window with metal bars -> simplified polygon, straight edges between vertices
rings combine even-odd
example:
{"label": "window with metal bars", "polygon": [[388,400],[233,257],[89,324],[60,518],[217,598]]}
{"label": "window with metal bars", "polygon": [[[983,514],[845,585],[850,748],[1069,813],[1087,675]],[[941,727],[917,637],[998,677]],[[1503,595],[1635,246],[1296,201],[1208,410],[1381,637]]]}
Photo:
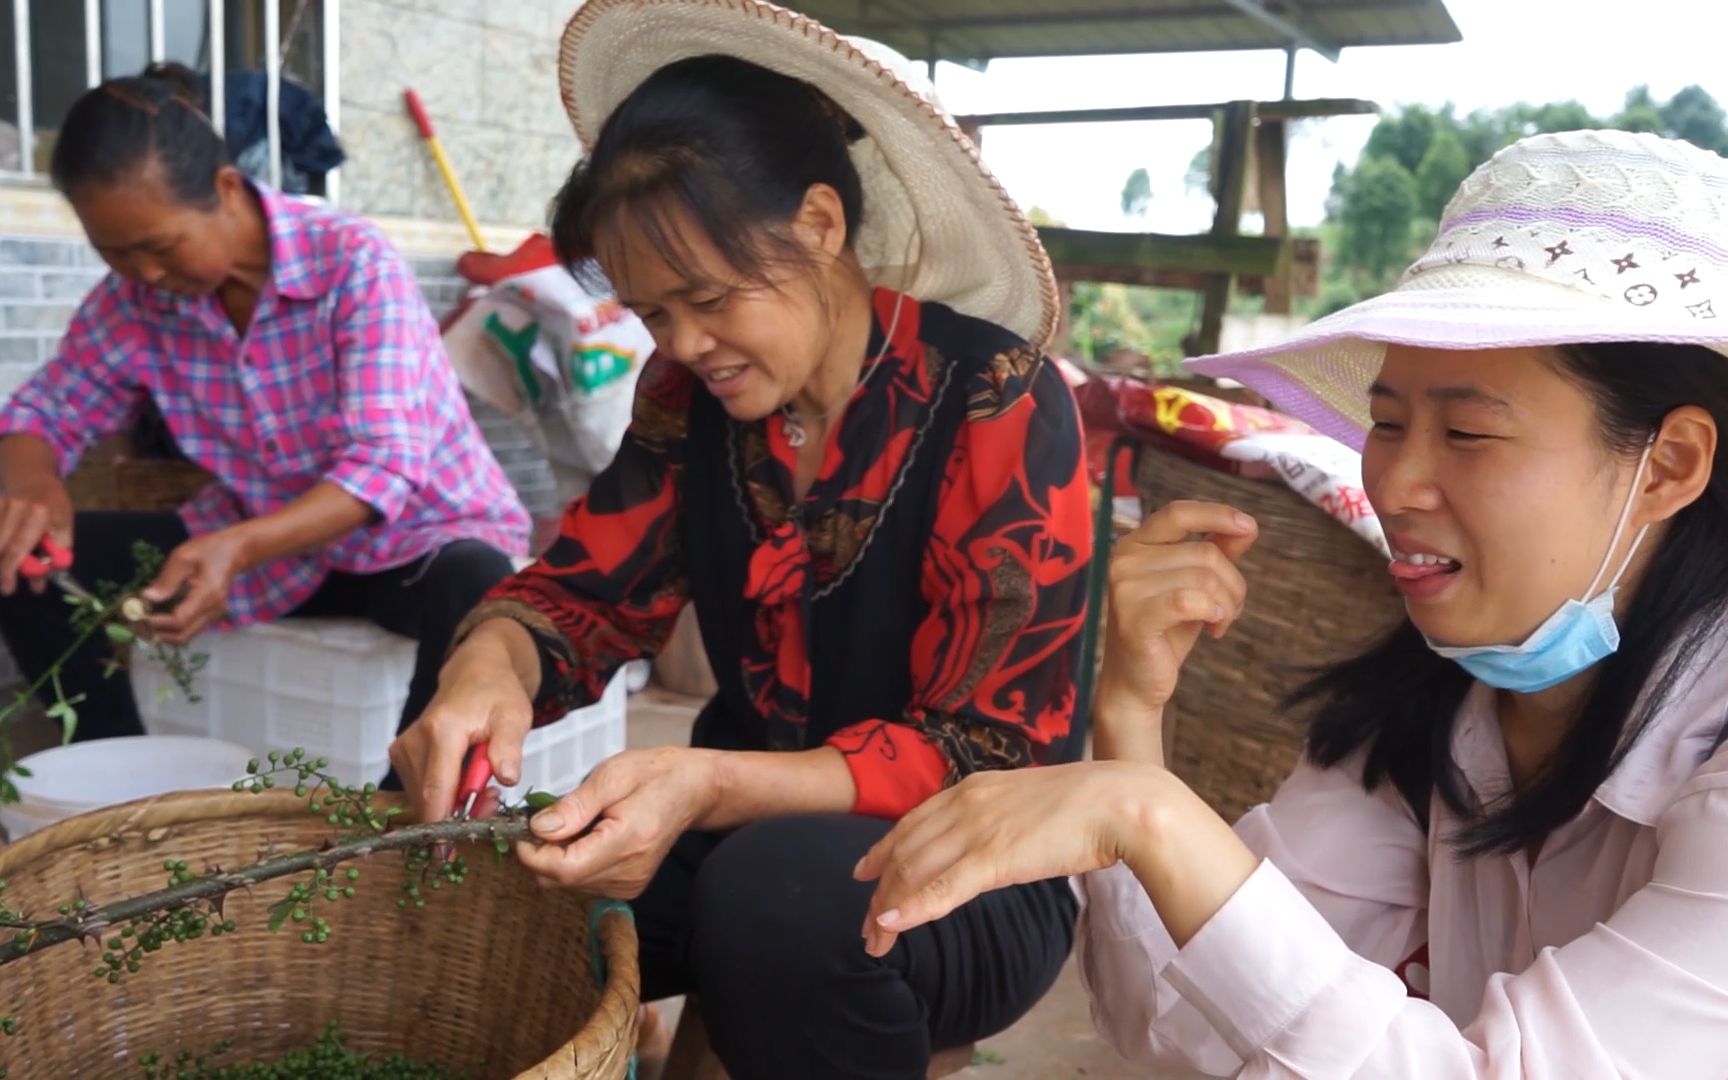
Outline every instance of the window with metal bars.
{"label": "window with metal bars", "polygon": [[[152,61],[180,62],[215,86],[225,85],[232,72],[262,72],[267,95],[263,141],[257,148],[235,145],[225,106],[233,93],[208,95],[212,120],[229,138],[236,158],[256,160],[260,177],[281,188],[284,168],[278,104],[283,81],[297,84],[322,101],[331,128],[338,126],[338,0],[0,0],[0,181],[42,183],[61,119],[78,95],[105,78],[139,73]],[[334,170],[311,178],[311,192],[335,199],[338,176]]]}

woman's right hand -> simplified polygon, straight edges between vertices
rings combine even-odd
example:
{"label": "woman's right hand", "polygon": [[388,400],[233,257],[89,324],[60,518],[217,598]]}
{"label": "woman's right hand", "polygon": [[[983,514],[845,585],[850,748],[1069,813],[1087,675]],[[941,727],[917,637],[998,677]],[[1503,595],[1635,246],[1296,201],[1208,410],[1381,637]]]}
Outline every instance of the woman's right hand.
{"label": "woman's right hand", "polygon": [[446,819],[454,809],[456,789],[470,747],[486,742],[493,772],[501,786],[511,786],[520,779],[523,744],[532,725],[532,702],[508,635],[519,634],[528,651],[533,648],[526,631],[513,622],[502,620],[483,624],[452,654],[439,674],[439,690],[418,719],[393,742],[388,753],[418,821],[431,822]]}
{"label": "woman's right hand", "polygon": [[1103,665],[1094,713],[1098,757],[1162,762],[1161,714],[1175,691],[1180,670],[1203,630],[1221,638],[1242,613],[1248,584],[1236,565],[1259,535],[1253,518],[1220,503],[1177,501],[1162,508],[1117,543],[1110,562]]}
{"label": "woman's right hand", "polygon": [[[64,485],[56,475],[48,474],[28,481],[14,481],[5,495],[0,497],[0,596],[10,596],[17,590],[21,562],[33,552],[45,534],[70,551],[72,543],[73,507]],[[47,585],[44,579],[38,579],[30,584],[33,589],[40,591]]]}

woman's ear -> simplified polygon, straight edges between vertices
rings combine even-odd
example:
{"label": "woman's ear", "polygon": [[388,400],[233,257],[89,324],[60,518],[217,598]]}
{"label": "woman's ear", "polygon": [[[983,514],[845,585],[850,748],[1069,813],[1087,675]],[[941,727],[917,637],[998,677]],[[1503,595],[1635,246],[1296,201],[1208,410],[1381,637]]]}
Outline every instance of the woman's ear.
{"label": "woman's ear", "polygon": [[231,210],[237,208],[243,200],[248,197],[248,186],[244,176],[238,168],[231,164],[224,164],[218,169],[213,181],[213,185],[220,207]]}
{"label": "woman's ear", "polygon": [[1712,475],[1718,432],[1714,419],[1706,410],[1695,406],[1684,406],[1673,411],[1663,421],[1650,451],[1650,465],[1643,483],[1640,516],[1646,524],[1666,521],[1697,500],[1705,490]]}
{"label": "woman's ear", "polygon": [[838,258],[846,249],[849,242],[844,204],[837,190],[823,182],[810,185],[792,223],[793,234],[813,252],[820,252],[831,258]]}

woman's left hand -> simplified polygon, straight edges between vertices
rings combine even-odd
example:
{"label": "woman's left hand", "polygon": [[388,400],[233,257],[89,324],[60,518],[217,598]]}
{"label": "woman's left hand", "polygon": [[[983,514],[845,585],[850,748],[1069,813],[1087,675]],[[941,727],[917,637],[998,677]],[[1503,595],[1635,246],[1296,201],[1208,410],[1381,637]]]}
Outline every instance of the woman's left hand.
{"label": "woman's left hand", "polygon": [[863,857],[854,873],[859,880],[880,879],[862,929],[867,952],[884,957],[899,934],[941,918],[981,894],[1001,888],[1102,869],[1128,857],[1125,847],[1148,831],[1142,824],[1146,807],[1171,776],[1158,766],[1126,762],[1091,762],[1020,770],[975,773],[917,807]]}
{"label": "woman's left hand", "polygon": [[228,528],[189,539],[171,551],[156,580],[139,595],[152,606],[177,601],[171,610],[147,617],[146,623],[157,638],[172,645],[183,645],[226,613],[228,595],[235,577],[245,568],[245,535],[237,528]]}
{"label": "woman's left hand", "polygon": [[627,751],[606,760],[575,790],[532,818],[531,826],[539,842],[523,842],[516,847],[519,860],[549,884],[578,888],[612,898],[633,899],[644,891],[674,842],[713,810],[720,797],[719,752],[685,747],[666,747],[649,750]]}

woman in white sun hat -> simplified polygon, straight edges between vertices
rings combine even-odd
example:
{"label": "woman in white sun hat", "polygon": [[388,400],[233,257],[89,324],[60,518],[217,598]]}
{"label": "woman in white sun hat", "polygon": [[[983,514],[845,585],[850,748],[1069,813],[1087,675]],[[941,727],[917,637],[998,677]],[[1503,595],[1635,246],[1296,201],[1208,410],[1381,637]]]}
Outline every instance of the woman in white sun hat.
{"label": "woman in white sun hat", "polygon": [[962,775],[1061,760],[1068,738],[1090,553],[1088,495],[1077,409],[1057,369],[1038,353],[1056,321],[1056,288],[1039,240],[949,119],[878,48],[848,40],[793,12],[748,0],[591,0],[568,26],[561,56],[562,91],[587,154],[558,199],[551,230],[555,246],[579,274],[602,272],[654,335],[659,356],[642,374],[634,420],[617,460],[570,509],[546,557],[501,586],[467,621],[425,717],[392,754],[423,815],[447,814],[464,753],[484,742],[499,778],[514,781],[528,728],[594,701],[620,663],[655,652],[692,601],[720,690],[696,721],[691,747],[619,754],[534,823],[545,846],[524,846],[522,860],[556,883],[636,899],[645,1000],[697,991],[716,1053],[734,1077],[923,1077],[932,1051],[966,1043],[1011,1025],[1053,982],[1070,949],[1076,900],[1064,879],[1029,884],[975,901],[876,960],[859,944],[869,893],[851,869],[900,815]]}
{"label": "woman in white sun hat", "polygon": [[1300,697],[1312,713],[1305,759],[1271,800],[1230,828],[1162,765],[1159,721],[1197,636],[1225,634],[1251,597],[1233,562],[1255,538],[1255,524],[1224,505],[1170,505],[1122,543],[1113,560],[1106,661],[1094,720],[1100,761],[1009,777],[972,777],[907,816],[859,869],[883,880],[873,904],[872,951],[987,889],[1062,873],[1080,874],[1082,966],[1102,1031],[1129,1057],[1223,1074],[1288,1077],[1720,1078],[1728,1072],[1728,634],[1728,304],[1728,161],[1685,144],[1620,132],[1578,132],[1525,139],[1475,171],[1448,207],[1435,242],[1392,292],[1317,322],[1286,344],[1196,362],[1199,371],[1238,379],[1362,452],[1365,487],[1388,533],[1409,619],[1384,642],[1318,677]]}

